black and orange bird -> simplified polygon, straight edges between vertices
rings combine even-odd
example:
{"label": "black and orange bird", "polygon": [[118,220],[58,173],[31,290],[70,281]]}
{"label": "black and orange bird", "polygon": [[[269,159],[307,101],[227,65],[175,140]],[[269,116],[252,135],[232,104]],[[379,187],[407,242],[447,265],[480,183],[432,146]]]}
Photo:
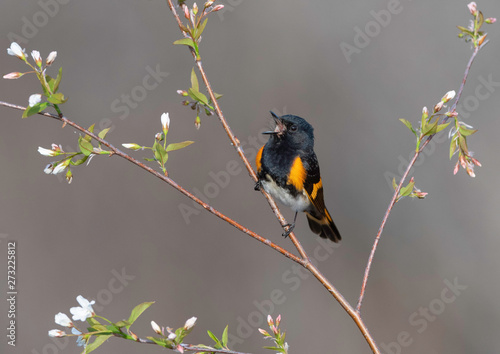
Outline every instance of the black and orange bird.
{"label": "black and orange bird", "polygon": [[280,117],[271,112],[276,125],[275,130],[262,133],[270,135],[269,141],[258,151],[256,158],[257,173],[258,179],[255,189],[262,188],[274,198],[295,211],[294,223],[287,225],[287,229],[283,236],[288,236],[295,226],[298,212],[305,212],[307,217],[310,229],[321,237],[330,239],[334,242],[338,242],[342,239],[324,203],[323,187],[318,161],[314,150],[314,139],[313,128],[305,119],[292,115],[284,115]]}

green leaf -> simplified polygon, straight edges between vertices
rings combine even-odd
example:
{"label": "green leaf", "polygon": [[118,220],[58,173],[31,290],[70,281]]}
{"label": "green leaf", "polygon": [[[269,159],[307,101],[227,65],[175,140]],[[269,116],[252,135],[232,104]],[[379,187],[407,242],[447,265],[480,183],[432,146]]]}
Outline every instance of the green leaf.
{"label": "green leaf", "polygon": [[133,309],[129,318],[127,322],[129,322],[130,323],[126,326],[127,328],[128,329],[143,312],[153,304],[155,302],[145,302],[138,305]]}
{"label": "green leaf", "polygon": [[144,160],[149,161],[158,161],[156,159],[152,158],[144,158]]}
{"label": "green leaf", "polygon": [[413,129],[412,125],[408,120],[404,119],[400,118],[402,119],[398,119],[404,124],[408,127],[408,130],[409,128],[416,137],[417,135],[417,134],[415,130]]}
{"label": "green leaf", "polygon": [[208,100],[206,96],[202,93],[191,88],[188,89],[188,95],[189,93],[190,97],[199,102],[205,105],[208,105]]}
{"label": "green leaf", "polygon": [[455,139],[452,139],[452,140],[450,144],[450,157],[449,155],[450,160],[451,160],[453,156],[457,149],[457,144]]}
{"label": "green leaf", "polygon": [[194,49],[195,49],[195,45],[194,41],[190,38],[184,38],[177,40],[172,43],[175,45],[186,45]]}
{"label": "green leaf", "polygon": [[166,152],[177,150],[184,148],[195,142],[193,141],[186,141],[179,143],[175,143],[169,144],[166,148]]}
{"label": "green leaf", "polygon": [[157,344],[157,345],[168,348],[172,348],[172,346],[171,341],[167,340],[167,339],[152,337],[147,337],[147,339],[151,340]]}
{"label": "green leaf", "polygon": [[38,113],[42,111],[47,107],[49,103],[47,102],[42,102],[27,108],[23,113],[22,118],[26,118],[30,116]]}
{"label": "green leaf", "polygon": [[89,156],[93,151],[93,145],[87,140],[85,138],[79,137],[79,146],[80,150],[85,156]]}
{"label": "green leaf", "polygon": [[461,151],[466,155],[468,155],[468,149],[466,141],[466,138],[462,136],[458,137],[458,145]]}
{"label": "green leaf", "polygon": [[223,94],[219,94],[214,92],[214,96],[216,100],[217,100],[223,96]]}
{"label": "green leaf", "polygon": [[98,135],[101,139],[104,139],[106,135],[109,131],[112,128],[106,128],[102,130],[101,130]]}
{"label": "green leaf", "polygon": [[228,325],[227,325],[224,330],[222,336],[222,343],[224,347],[227,347],[228,341]]}
{"label": "green leaf", "polygon": [[199,85],[196,73],[194,67],[192,68],[191,77],[191,88],[195,91],[199,91]]}
{"label": "green leaf", "polygon": [[200,25],[196,30],[196,33],[194,37],[196,41],[200,37],[204,30],[206,26],[208,19],[207,17]]}
{"label": "green leaf", "polygon": [[479,30],[482,26],[484,22],[484,17],[481,11],[477,11],[479,12],[478,21],[477,30]]}
{"label": "green leaf", "polygon": [[125,327],[131,325],[128,321],[127,321],[121,320],[123,321],[119,321],[114,324],[119,328]]}
{"label": "green leaf", "polygon": [[428,136],[433,135],[437,132],[438,120],[437,118],[435,122],[431,124],[432,123],[427,124],[422,130],[422,134],[425,136],[430,135]]}
{"label": "green leaf", "polygon": [[155,141],[155,143],[153,146],[153,150],[156,161],[158,161],[163,168],[168,159],[168,154],[163,147],[163,145],[159,144]]}
{"label": "green leaf", "polygon": [[48,97],[47,99],[50,103],[57,104],[62,104],[64,103],[69,99],[64,97],[64,94],[63,94],[59,92],[57,93],[55,93]]}
{"label": "green leaf", "polygon": [[53,90],[54,93],[57,92],[58,88],[62,78],[62,67],[60,67],[58,74],[54,83]]}
{"label": "green leaf", "polygon": [[[88,158],[89,157],[84,155],[81,159],[75,160],[77,161],[70,160],[70,164],[74,166],[77,166],[83,164]],[[73,156],[75,157],[79,155],[80,155],[80,154]]]}
{"label": "green leaf", "polygon": [[207,330],[207,332],[209,336],[216,344],[217,345],[221,346],[222,344],[220,340],[209,330]]}
{"label": "green leaf", "polygon": [[437,126],[436,133],[440,132],[441,131],[447,127],[450,123],[446,123],[444,124],[440,124]]}
{"label": "green leaf", "polygon": [[87,345],[85,350],[81,353],[89,353],[93,351],[103,344],[106,340],[110,338],[113,335],[98,335],[100,336],[96,336],[95,340]]}
{"label": "green leaf", "polygon": [[402,197],[404,197],[410,195],[412,192],[415,184],[414,182],[410,182],[407,186],[401,188],[399,195]]}
{"label": "green leaf", "polygon": [[392,185],[394,190],[398,189],[397,188],[397,186],[395,178],[393,178]]}
{"label": "green leaf", "polygon": [[461,125],[459,127],[460,134],[463,136],[469,136],[477,132],[479,130],[469,129]]}
{"label": "green leaf", "polygon": [[468,28],[461,26],[457,26],[458,30],[459,29],[463,32],[470,35],[471,36],[473,35],[473,31],[472,33]]}

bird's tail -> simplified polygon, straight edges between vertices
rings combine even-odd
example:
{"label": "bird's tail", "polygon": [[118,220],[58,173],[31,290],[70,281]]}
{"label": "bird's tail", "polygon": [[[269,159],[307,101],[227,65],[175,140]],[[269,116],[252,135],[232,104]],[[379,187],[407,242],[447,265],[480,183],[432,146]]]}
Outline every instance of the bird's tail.
{"label": "bird's tail", "polygon": [[306,215],[308,220],[309,226],[313,233],[317,234],[321,237],[326,239],[327,238],[338,244],[341,238],[340,234],[330,215],[325,208],[325,215],[323,215],[316,210],[312,211],[306,211]]}

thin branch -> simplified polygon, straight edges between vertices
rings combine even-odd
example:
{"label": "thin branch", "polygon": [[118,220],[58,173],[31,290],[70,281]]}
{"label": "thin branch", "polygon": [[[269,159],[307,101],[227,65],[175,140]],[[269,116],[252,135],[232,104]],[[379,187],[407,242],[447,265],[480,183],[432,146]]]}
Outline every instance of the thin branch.
{"label": "thin branch", "polygon": [[[255,183],[258,181],[257,176],[251,164],[245,156],[239,140],[232,131],[223,114],[209,82],[201,61],[197,59],[195,51],[190,46],[190,51],[201,75],[211,99],[214,104],[216,113],[233,146],[236,150],[239,156],[243,162],[249,174]],[[261,191],[266,198],[273,212],[283,227],[289,225],[271,196],[261,187]],[[309,257],[293,232],[289,234],[290,239],[298,251],[301,257],[309,262]],[[172,0],[167,0],[169,7],[175,18],[181,32],[184,36],[190,38],[182,28],[182,22],[177,12]]]}
{"label": "thin branch", "polygon": [[[204,347],[197,345],[185,344],[183,343],[179,345],[186,351],[202,352],[213,353],[237,354],[250,354],[248,353],[240,352],[231,350],[219,349],[217,349],[209,347]],[[139,337],[134,341],[141,343],[158,345],[157,343],[149,339],[139,338]],[[114,336],[119,338],[123,338],[120,334],[115,334]]]}
{"label": "thin branch", "polygon": [[[323,275],[316,266],[312,264],[307,254],[293,232],[289,236],[292,242],[297,249],[303,260],[300,264],[311,272],[338,302],[351,317],[354,321],[362,333],[370,347],[374,353],[380,353],[378,348],[367,327],[364,323],[361,317],[345,299],[342,295]],[[211,99],[214,104],[216,113],[233,146],[244,163],[252,179],[256,182],[257,176],[250,163],[244,154],[243,150],[239,141],[232,131],[224,116],[212,89],[202,64],[201,60],[197,59],[196,53],[190,47],[190,51],[201,75]],[[261,191],[266,198],[274,214],[283,226],[287,225],[287,222],[280,211],[272,197],[261,188]],[[176,10],[172,0],[167,0],[170,8],[175,18],[180,30],[186,38],[187,34],[182,28],[182,22]]]}
{"label": "thin branch", "polygon": [[[97,141],[111,150],[110,156],[115,155],[119,156],[152,174],[156,177],[167,183],[189,198],[199,204],[205,209],[228,223],[244,233],[252,237],[258,241],[272,248],[286,257],[302,265],[305,265],[305,261],[276,244],[252,231],[223,214],[188,191],[171,179],[125,153],[115,147],[110,143],[84,128],[63,116],[61,117],[45,112],[41,112],[37,114],[61,121],[64,125],[68,125],[90,136]],[[23,111],[26,110],[26,107],[12,104],[6,102],[0,101],[0,105]]]}
{"label": "thin branch", "polygon": [[[360,313],[368,279],[373,259],[381,236],[390,213],[391,213],[393,207],[397,201],[397,198],[404,182],[420,154],[423,150],[436,134],[429,136],[414,155],[402,177],[395,191],[387,209],[377,234],[366,266],[362,285],[356,309],[357,312]],[[458,103],[460,99],[472,64],[478,52],[484,45],[479,47],[475,47],[467,65],[461,85],[450,110],[451,113],[455,112]],[[444,117],[440,123],[441,124],[445,123],[450,117],[444,114]]]}

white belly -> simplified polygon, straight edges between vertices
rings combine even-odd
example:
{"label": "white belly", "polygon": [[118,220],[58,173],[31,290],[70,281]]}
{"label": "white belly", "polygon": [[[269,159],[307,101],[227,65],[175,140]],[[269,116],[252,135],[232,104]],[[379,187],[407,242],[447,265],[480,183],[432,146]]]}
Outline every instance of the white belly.
{"label": "white belly", "polygon": [[309,206],[310,202],[305,192],[301,193],[294,197],[288,193],[288,190],[279,186],[273,181],[266,180],[262,180],[261,184],[266,191],[273,196],[273,198],[278,200],[285,205],[291,208],[292,210],[301,212],[305,210]]}

